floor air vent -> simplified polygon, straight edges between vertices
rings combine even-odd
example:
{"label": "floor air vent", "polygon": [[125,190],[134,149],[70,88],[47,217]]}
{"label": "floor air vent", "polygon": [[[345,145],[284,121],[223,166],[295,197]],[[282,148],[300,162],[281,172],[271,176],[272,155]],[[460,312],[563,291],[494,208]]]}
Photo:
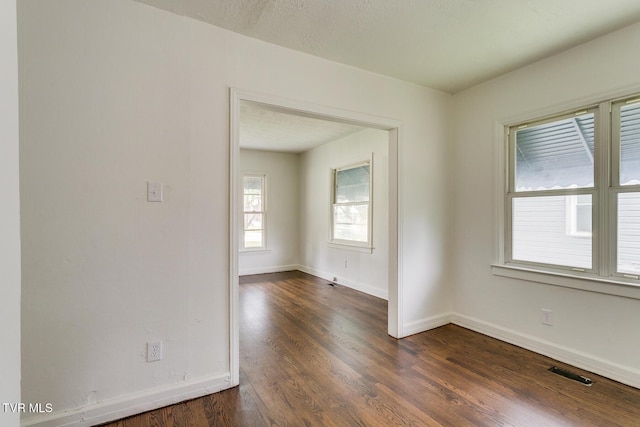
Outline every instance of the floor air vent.
{"label": "floor air vent", "polygon": [[563,369],[559,368],[553,365],[549,370],[550,371],[580,383],[587,386],[591,386],[594,382],[590,379],[585,377]]}

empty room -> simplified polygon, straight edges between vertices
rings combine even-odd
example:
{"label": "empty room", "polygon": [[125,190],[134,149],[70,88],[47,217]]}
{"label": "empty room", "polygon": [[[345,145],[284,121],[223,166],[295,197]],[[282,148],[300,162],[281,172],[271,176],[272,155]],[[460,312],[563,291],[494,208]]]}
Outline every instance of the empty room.
{"label": "empty room", "polygon": [[640,419],[640,65],[640,4],[635,0],[342,1],[122,0],[2,0],[0,4],[1,58],[0,245],[2,280],[0,358],[0,422],[1,426],[372,425],[637,425]]}

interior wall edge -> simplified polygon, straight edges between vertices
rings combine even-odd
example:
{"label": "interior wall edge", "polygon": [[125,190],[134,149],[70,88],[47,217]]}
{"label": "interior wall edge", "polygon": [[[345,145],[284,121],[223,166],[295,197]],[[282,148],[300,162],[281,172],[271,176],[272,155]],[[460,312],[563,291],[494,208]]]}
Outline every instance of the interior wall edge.
{"label": "interior wall edge", "polygon": [[[362,283],[356,281],[343,279],[338,277],[337,285],[347,287],[362,292],[366,294],[389,301],[389,293]],[[334,276],[329,273],[307,266],[301,265],[297,269],[301,271],[329,281],[333,281]]]}
{"label": "interior wall edge", "polygon": [[451,319],[452,319],[453,312],[448,312],[433,316],[432,316],[413,322],[405,323],[403,328],[404,334],[401,338],[404,338],[413,335],[431,330],[452,323]]}
{"label": "interior wall edge", "polygon": [[274,273],[278,273],[299,270],[299,265],[282,265],[278,266],[248,269],[243,269],[239,270],[239,275],[241,276],[263,274]]}

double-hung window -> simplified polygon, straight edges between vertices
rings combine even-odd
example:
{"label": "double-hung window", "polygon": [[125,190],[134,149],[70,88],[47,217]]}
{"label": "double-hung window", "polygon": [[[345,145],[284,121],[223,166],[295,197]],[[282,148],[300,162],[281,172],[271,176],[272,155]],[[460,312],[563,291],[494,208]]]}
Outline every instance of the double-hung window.
{"label": "double-hung window", "polygon": [[372,237],[372,211],[371,207],[372,191],[371,162],[367,161],[361,163],[333,170],[332,214],[331,242],[366,247],[371,247]]}
{"label": "double-hung window", "polygon": [[265,223],[266,225],[265,175],[251,174],[243,176],[243,220],[242,249],[247,250],[253,250],[266,249]]}
{"label": "double-hung window", "polygon": [[614,229],[615,245],[612,250],[616,272],[626,277],[637,278],[640,274],[640,97],[613,103],[612,108],[612,140],[613,144],[612,159],[615,166],[612,172],[611,200]]}
{"label": "double-hung window", "polygon": [[506,264],[553,272],[565,273],[636,282],[640,274],[640,99],[604,102],[596,106],[543,120],[510,126],[507,133],[507,180],[505,206],[504,258]]}

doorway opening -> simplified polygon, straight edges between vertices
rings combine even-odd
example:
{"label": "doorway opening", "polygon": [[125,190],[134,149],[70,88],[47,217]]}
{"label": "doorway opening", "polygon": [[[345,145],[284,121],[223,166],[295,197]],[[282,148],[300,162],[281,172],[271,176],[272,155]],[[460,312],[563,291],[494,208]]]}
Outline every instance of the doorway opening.
{"label": "doorway opening", "polygon": [[[384,160],[383,169],[387,172],[388,198],[386,215],[388,227],[385,231],[387,240],[386,261],[388,265],[388,334],[394,337],[402,337],[401,304],[398,232],[398,162],[400,122],[396,120],[288,100],[231,89],[230,100],[231,125],[230,140],[230,263],[229,271],[230,279],[230,360],[231,386],[239,385],[239,327],[238,312],[239,282],[239,255],[242,229],[240,225],[243,217],[242,207],[243,203],[240,199],[243,178],[240,172],[241,147],[240,138],[242,112],[252,111],[258,114],[282,116],[298,122],[307,119],[321,120],[331,125],[336,132],[355,133],[364,130],[385,131],[387,156],[379,160]],[[271,147],[271,151],[287,151],[283,141],[278,141],[278,147]],[[292,150],[305,151],[309,149],[297,147]],[[265,146],[255,147],[249,147],[266,150]],[[269,215],[261,211],[260,215]]]}

